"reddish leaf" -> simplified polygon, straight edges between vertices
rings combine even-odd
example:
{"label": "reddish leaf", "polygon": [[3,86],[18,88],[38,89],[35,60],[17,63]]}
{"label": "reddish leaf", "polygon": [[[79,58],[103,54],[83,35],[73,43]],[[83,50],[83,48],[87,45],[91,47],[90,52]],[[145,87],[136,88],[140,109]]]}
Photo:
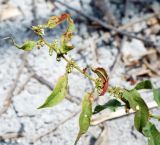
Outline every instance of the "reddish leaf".
{"label": "reddish leaf", "polygon": [[108,86],[108,81],[105,81],[105,83],[103,83],[103,87],[101,93],[100,92],[99,96],[103,96],[106,92],[108,88],[109,84]]}
{"label": "reddish leaf", "polygon": [[55,49],[59,49],[58,51],[60,56],[62,54],[68,54],[66,53],[74,48],[75,47],[71,44],[70,40],[71,41],[73,35],[74,29],[74,23],[72,19],[69,14],[65,13],[60,16],[52,16],[49,20],[47,24],[47,27],[52,29],[56,27],[56,26],[60,24],[64,21],[66,20],[68,24],[67,31],[63,33],[59,42],[60,46],[57,48]]}
{"label": "reddish leaf", "polygon": [[[100,86],[98,85],[100,84],[96,85],[98,90],[99,91],[99,96],[101,96],[105,94],[107,90],[109,85],[108,86],[108,81],[109,79],[107,74],[104,68],[95,68],[97,69],[93,70],[94,74],[95,72],[101,80],[101,85]],[[100,88],[100,92],[99,90],[99,86]]]}
{"label": "reddish leaf", "polygon": [[95,70],[93,70],[99,77],[104,79],[104,80],[108,81],[108,76],[104,68],[101,68],[100,67],[96,68]]}

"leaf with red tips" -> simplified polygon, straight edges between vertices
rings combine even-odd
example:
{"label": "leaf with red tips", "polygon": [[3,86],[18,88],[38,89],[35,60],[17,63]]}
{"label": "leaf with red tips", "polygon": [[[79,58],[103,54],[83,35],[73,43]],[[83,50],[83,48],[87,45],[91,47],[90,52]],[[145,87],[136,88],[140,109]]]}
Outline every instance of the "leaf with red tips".
{"label": "leaf with red tips", "polygon": [[101,96],[105,94],[107,90],[109,85],[108,86],[108,81],[109,79],[107,73],[104,68],[95,68],[97,69],[92,70],[94,69],[91,70],[98,75],[99,79],[97,79],[96,86],[97,89],[99,93],[99,96]]}
{"label": "leaf with red tips", "polygon": [[74,22],[70,16],[69,14],[65,13],[60,16],[52,16],[49,20],[47,24],[47,27],[52,29],[59,25],[61,23],[65,20],[66,20],[68,24],[67,31],[63,33],[59,42],[60,44],[58,48],[55,49],[58,49],[59,55],[58,53],[59,57],[61,54],[68,54],[66,53],[74,48],[74,47],[70,42],[72,38],[74,30]]}
{"label": "leaf with red tips", "polygon": [[49,26],[47,27],[53,29],[54,28],[62,22],[69,17],[70,17],[70,15],[65,13],[59,16],[54,16],[50,17],[50,20],[49,18],[47,25]]}

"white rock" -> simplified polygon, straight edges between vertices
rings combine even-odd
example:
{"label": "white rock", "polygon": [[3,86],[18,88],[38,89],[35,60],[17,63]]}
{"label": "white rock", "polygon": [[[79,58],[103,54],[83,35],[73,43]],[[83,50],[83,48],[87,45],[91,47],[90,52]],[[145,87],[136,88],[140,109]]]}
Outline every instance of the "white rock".
{"label": "white rock", "polygon": [[124,57],[129,59],[129,61],[136,60],[137,60],[142,57],[143,54],[147,52],[146,48],[145,48],[143,43],[139,40],[133,39],[131,42],[125,41],[122,48],[122,53]]}

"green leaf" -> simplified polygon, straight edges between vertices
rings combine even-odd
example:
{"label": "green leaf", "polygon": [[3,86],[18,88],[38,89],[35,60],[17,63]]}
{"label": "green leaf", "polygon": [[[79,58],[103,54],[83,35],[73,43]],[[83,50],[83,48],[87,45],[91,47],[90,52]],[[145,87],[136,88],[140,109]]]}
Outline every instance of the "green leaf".
{"label": "green leaf", "polygon": [[152,89],[153,88],[152,84],[150,80],[145,80],[143,81],[138,83],[135,87],[136,90],[145,89]]}
{"label": "green leaf", "polygon": [[145,127],[149,119],[149,111],[148,107],[145,102],[141,97],[139,93],[138,94],[137,90],[133,89],[134,90],[126,91],[128,90],[124,91],[123,96],[129,103],[130,107],[135,111],[136,111],[135,118],[134,117],[134,122],[136,129],[140,132],[142,132],[143,127]]}
{"label": "green leaf", "polygon": [[146,126],[143,128],[143,132],[146,137],[148,137],[148,141],[149,145],[160,145],[160,133],[155,126],[155,125],[150,122],[148,122]]}
{"label": "green leaf", "polygon": [[74,47],[71,43],[67,42],[68,43],[63,42],[61,45],[60,49],[59,47],[60,53],[61,54],[67,54],[70,50],[74,49]]}
{"label": "green leaf", "polygon": [[39,107],[37,108],[39,109],[41,108],[52,107],[56,105],[62,101],[65,97],[67,93],[67,86],[68,82],[67,75],[66,73],[65,75],[61,76],[58,81],[52,93],[51,94],[46,100],[43,104],[44,105],[42,105]]}
{"label": "green leaf", "polygon": [[36,41],[27,41],[19,48],[25,51],[30,51],[35,47],[36,43]]}
{"label": "green leaf", "polygon": [[12,40],[14,46],[18,48],[19,49],[21,49],[25,51],[31,51],[35,46],[37,42],[35,41],[27,40],[29,41],[23,42],[25,43],[21,45],[23,46],[18,45],[12,37],[7,37]]}
{"label": "green leaf", "polygon": [[11,39],[13,44],[13,45],[19,49],[21,49],[25,51],[30,51],[36,46],[37,42],[35,41],[27,40],[29,41],[23,42],[25,43],[21,45],[21,46],[17,44],[13,38],[11,37],[7,37],[7,39]]}
{"label": "green leaf", "polygon": [[106,103],[103,105],[97,105],[94,110],[93,114],[96,114],[103,110],[108,108],[113,111],[115,111],[117,107],[118,107],[122,106],[120,102],[118,100],[114,99],[110,100]]}
{"label": "green leaf", "polygon": [[153,89],[154,100],[155,100],[159,107],[160,105],[160,88],[156,88],[158,89]]}
{"label": "green leaf", "polygon": [[92,102],[93,98],[92,93],[87,93],[84,97],[83,101],[82,102],[82,109],[79,119],[79,125],[80,129],[74,145],[76,145],[81,136],[86,133],[90,125],[91,118],[92,114]]}
{"label": "green leaf", "polygon": [[145,127],[147,122],[148,122],[149,118],[149,112],[147,107],[145,105],[143,109],[143,107],[140,107],[139,111],[138,111],[135,113],[134,122],[136,129],[140,132],[142,132],[143,128]]}

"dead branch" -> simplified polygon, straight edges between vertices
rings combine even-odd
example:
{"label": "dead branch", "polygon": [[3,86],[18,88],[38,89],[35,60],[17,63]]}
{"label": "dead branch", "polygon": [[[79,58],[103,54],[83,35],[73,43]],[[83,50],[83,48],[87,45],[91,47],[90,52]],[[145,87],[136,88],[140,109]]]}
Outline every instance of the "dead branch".
{"label": "dead branch", "polygon": [[104,124],[103,130],[102,131],[95,144],[96,145],[106,145],[108,138],[106,137],[108,132],[108,129],[107,124]]}
{"label": "dead branch", "polygon": [[104,16],[104,20],[108,22],[106,23],[109,23],[111,25],[118,26],[118,23],[116,19],[113,14],[113,13],[110,9],[110,0],[106,1],[107,0],[100,0],[102,1],[98,0],[94,0],[96,1],[93,1],[95,6],[99,9]]}
{"label": "dead branch", "polygon": [[126,24],[119,27],[119,30],[123,30],[133,26],[134,25],[138,23],[140,23],[144,21],[149,21],[147,20],[154,18],[152,17],[156,17],[160,15],[160,12],[158,12],[156,13],[150,14],[142,17],[136,20],[133,20]]}
{"label": "dead branch", "polygon": [[134,38],[144,42],[144,43],[148,45],[153,45],[154,47],[154,43],[152,41],[142,38],[136,36],[136,35],[123,31],[119,30],[119,29],[112,26],[108,24],[107,24],[100,20],[92,16],[87,15],[87,14],[80,11],[62,2],[58,0],[56,2],[70,9],[71,10],[72,10],[80,14],[84,17],[90,20],[91,21],[93,21],[100,25],[104,28],[108,30],[112,30],[122,35],[124,35],[130,38]]}
{"label": "dead branch", "polygon": [[22,133],[5,133],[7,134],[0,135],[0,140],[14,139],[15,138],[16,139],[21,137],[25,137],[24,136]]}
{"label": "dead branch", "polygon": [[[113,75],[116,67],[117,67],[118,61],[119,63],[122,57],[122,48],[124,44],[125,40],[126,42],[126,38],[124,35],[123,38],[122,38],[120,46],[118,47],[118,51],[117,56],[116,56],[114,61],[111,67],[110,68],[110,74]],[[128,13],[128,0],[126,0],[125,7],[125,17],[127,17]]]}
{"label": "dead branch", "polygon": [[146,66],[147,68],[151,70],[151,72],[152,72],[157,75],[160,76],[160,71],[156,69],[153,65],[149,64],[145,58],[143,61],[143,62]]}
{"label": "dead branch", "polygon": [[[156,12],[158,13],[155,13],[148,15],[142,17],[137,20],[133,20],[128,23],[123,25],[118,28],[118,29],[122,31],[123,30],[125,30],[133,26],[138,23],[152,19],[154,17],[156,17],[160,15],[160,12]],[[109,36],[107,31],[106,33],[103,34],[105,35],[103,35],[98,39],[94,42],[98,42],[105,38],[106,39],[110,37],[110,34]]]}

